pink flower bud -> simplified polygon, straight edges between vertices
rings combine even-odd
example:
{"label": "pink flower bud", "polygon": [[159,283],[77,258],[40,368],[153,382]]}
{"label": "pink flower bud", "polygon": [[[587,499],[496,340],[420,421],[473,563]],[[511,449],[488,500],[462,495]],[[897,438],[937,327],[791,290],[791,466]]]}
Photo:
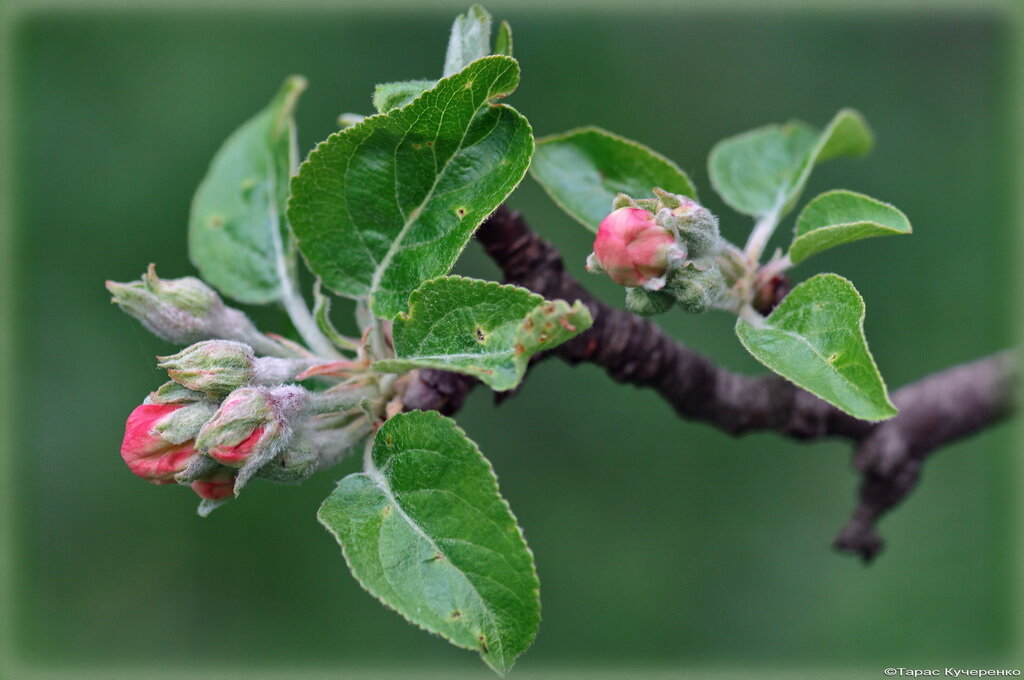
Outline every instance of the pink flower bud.
{"label": "pink flower bud", "polygon": [[236,444],[222,444],[211,448],[208,453],[213,458],[222,464],[233,467],[241,466],[257,448],[263,440],[267,427],[261,425],[257,427],[244,439]]}
{"label": "pink flower bud", "polygon": [[287,385],[274,388],[256,387],[247,387],[236,389],[222,403],[214,416],[203,426],[196,439],[197,447],[219,463],[232,467],[242,467],[250,458],[257,460],[267,458],[287,446],[292,434],[292,420],[305,406],[308,394],[302,387]]}
{"label": "pink flower bud", "polygon": [[170,422],[175,412],[188,406],[184,404],[144,404],[135,408],[127,420],[125,433],[121,449],[122,458],[134,474],[156,484],[165,484],[174,483],[174,475],[184,470],[196,452],[193,439],[175,444],[165,439],[157,429]]}
{"label": "pink flower bud", "polygon": [[629,287],[638,287],[653,283],[655,288],[660,288],[656,281],[665,274],[669,266],[671,250],[676,244],[673,233],[657,224],[654,215],[648,211],[640,208],[624,207],[613,212],[602,221],[594,244],[594,256],[601,268],[618,284]]}
{"label": "pink flower bud", "polygon": [[228,470],[221,468],[208,477],[195,481],[191,484],[191,488],[203,499],[213,501],[219,501],[233,496],[233,490],[235,482],[236,471],[232,470]]}

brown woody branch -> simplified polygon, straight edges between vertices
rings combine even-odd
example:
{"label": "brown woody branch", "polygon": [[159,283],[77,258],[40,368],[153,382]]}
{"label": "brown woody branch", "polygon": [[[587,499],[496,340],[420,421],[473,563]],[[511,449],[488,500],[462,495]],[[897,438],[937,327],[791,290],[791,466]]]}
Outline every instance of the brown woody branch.
{"label": "brown woody branch", "polygon": [[[734,435],[757,430],[772,431],[801,441],[840,436],[855,443],[854,464],[861,476],[859,504],[833,544],[837,549],[872,560],[884,545],[874,526],[882,515],[905,498],[918,481],[924,461],[941,446],[969,435],[1006,417],[1012,411],[1015,364],[1007,352],[939,372],[894,392],[893,401],[901,411],[895,418],[876,424],[858,420],[774,374],[750,376],[729,372],[668,336],[654,323],[600,302],[566,271],[559,252],[532,232],[521,217],[502,206],[479,230],[476,237],[503,271],[506,281],[525,287],[551,299],[582,300],[594,317],[593,328],[537,359],[555,356],[571,364],[590,362],[603,368],[614,381],[654,389],[684,418],[704,422]],[[476,382],[471,377],[425,369],[404,395],[407,408],[435,409],[448,414],[457,411]]]}

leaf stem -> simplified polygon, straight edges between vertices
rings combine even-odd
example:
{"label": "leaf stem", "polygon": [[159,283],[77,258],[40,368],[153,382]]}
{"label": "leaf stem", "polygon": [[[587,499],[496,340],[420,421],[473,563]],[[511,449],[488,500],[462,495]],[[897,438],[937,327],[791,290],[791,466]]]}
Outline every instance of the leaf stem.
{"label": "leaf stem", "polygon": [[749,261],[753,264],[758,263],[767,245],[777,226],[779,218],[780,207],[777,205],[768,213],[762,216],[756,223],[753,229],[745,247],[744,252]]}
{"label": "leaf stem", "polygon": [[273,223],[271,230],[281,291],[280,300],[297,331],[312,351],[321,357],[330,358],[338,358],[342,356],[320,330],[304,299],[298,290],[297,273],[294,266],[289,266],[289,259],[285,253],[277,208],[271,205],[271,216]]}
{"label": "leaf stem", "polygon": [[738,316],[754,326],[760,328],[764,323],[764,317],[760,314],[749,304],[743,304],[738,311]]}

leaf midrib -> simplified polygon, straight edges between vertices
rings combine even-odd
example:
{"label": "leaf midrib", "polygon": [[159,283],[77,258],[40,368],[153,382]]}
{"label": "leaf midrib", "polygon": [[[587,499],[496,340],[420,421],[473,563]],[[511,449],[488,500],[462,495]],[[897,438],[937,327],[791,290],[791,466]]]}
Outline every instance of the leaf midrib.
{"label": "leaf midrib", "polygon": [[[457,147],[445,162],[442,168],[435,175],[435,179],[425,197],[413,210],[409,212],[403,227],[392,241],[386,253],[377,266],[368,291],[368,295],[372,301],[379,288],[383,277],[395,255],[401,248],[404,239],[421,214],[423,209],[432,198],[441,179],[454,159],[464,149],[463,145],[474,120],[481,110],[486,106],[490,97],[485,97],[484,101],[474,111],[463,131]],[[491,92],[495,82],[507,72],[510,67],[506,66],[503,70],[495,74],[487,88],[487,93]],[[457,92],[455,89],[451,94],[445,105],[441,115],[444,116]],[[439,123],[433,141],[435,146],[441,126]],[[407,135],[412,126],[408,126],[404,134]],[[395,191],[399,190],[396,177],[395,184]],[[399,145],[395,147],[396,154]],[[397,162],[393,165],[397,167]]]}
{"label": "leaf midrib", "polygon": [[[494,630],[498,632],[498,639],[490,642],[494,642],[497,650],[504,651],[504,642],[500,633],[501,629],[485,598],[480,594],[476,586],[464,571],[451,562],[447,552],[441,548],[405,510],[393,493],[387,480],[372,460],[372,456],[367,456],[368,465],[364,473],[380,491],[389,505],[395,508],[396,513],[434,550],[439,554],[443,555],[446,561],[465,581],[473,593]],[[380,540],[378,542],[378,561],[383,565],[383,560],[379,553]],[[489,649],[485,654],[493,658],[494,654]],[[381,570],[386,579],[387,570]],[[475,651],[483,652],[482,648]],[[504,659],[504,653],[499,658]]]}
{"label": "leaf midrib", "polygon": [[774,326],[767,325],[761,330],[770,330],[784,335],[790,337],[807,346],[815,356],[819,358],[824,364],[832,368],[836,375],[851,389],[869,402],[874,403],[868,394],[851,381],[830,362],[803,336],[791,331],[784,330]]}

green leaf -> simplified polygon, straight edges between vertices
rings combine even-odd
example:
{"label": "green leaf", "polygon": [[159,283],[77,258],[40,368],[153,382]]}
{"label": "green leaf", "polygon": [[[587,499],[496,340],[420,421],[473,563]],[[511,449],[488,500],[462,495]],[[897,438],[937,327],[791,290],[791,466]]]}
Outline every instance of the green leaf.
{"label": "green leaf", "polygon": [[481,5],[472,5],[466,14],[457,16],[453,24],[447,50],[443,74],[446,77],[461,71],[472,62],[490,54],[491,16]]}
{"label": "green leaf", "polygon": [[500,23],[495,43],[493,53],[500,55],[513,56],[513,39],[510,24],[505,19]]}
{"label": "green leaf", "polygon": [[869,350],[863,332],[864,302],[850,281],[834,274],[820,274],[798,285],[762,323],[756,325],[741,318],[737,320],[736,331],[743,346],[766,367],[853,416],[868,421],[880,421],[894,416],[897,411],[890,401],[885,385]]}
{"label": "green leaf", "polygon": [[277,300],[280,296],[282,279],[294,265],[294,253],[287,251],[290,236],[283,218],[294,154],[294,123],[292,115],[297,99],[306,86],[305,78],[294,76],[287,79],[268,107],[247,122],[230,136],[216,154],[193,199],[189,225],[189,248],[191,260],[205,279],[223,293],[244,303],[263,304]]}
{"label": "green leaf", "polygon": [[435,86],[437,81],[429,80],[415,80],[378,84],[373,95],[373,105],[379,113],[386,113],[394,109],[403,107],[425,91]]}
{"label": "green leaf", "polygon": [[531,173],[558,205],[570,215],[596,233],[601,222],[612,210],[612,202],[618,193],[624,193],[636,198],[651,198],[653,187],[659,187],[670,192],[685,195],[696,200],[696,190],[685,172],[670,160],[645,146],[596,127],[588,127],[538,139]]}
{"label": "green leaf", "polygon": [[409,313],[397,316],[392,330],[397,359],[376,362],[374,369],[387,372],[402,372],[418,368],[437,368],[475,376],[494,390],[508,390],[517,386],[525,374],[530,358],[537,352],[555,347],[590,327],[592,320],[588,309],[578,301],[571,306],[563,300],[547,301],[523,288],[455,276],[434,279],[423,284],[409,298]]}
{"label": "green leaf", "polygon": [[509,57],[493,56],[479,59],[458,74],[442,80],[407,106],[371,117],[328,138],[315,149],[293,179],[288,214],[300,248],[311,270],[335,293],[354,298],[369,297],[371,308],[376,315],[391,318],[406,309],[408,296],[423,281],[447,273],[480,223],[507,197],[524,176],[533,152],[532,130],[524,117],[510,107],[492,101],[513,91],[519,82],[519,65]]}
{"label": "green leaf", "polygon": [[815,164],[840,156],[861,157],[868,153],[872,145],[872,134],[860,114],[850,108],[839,111],[824,131],[820,132],[808,125],[794,121],[781,126],[772,124],[720,141],[709,154],[709,174],[713,186],[727,204],[739,212],[759,218],[774,215],[777,219],[788,212],[799,197]]}
{"label": "green leaf", "polygon": [[793,263],[798,263],[815,254],[833,247],[871,237],[912,233],[912,228],[906,215],[893,206],[861,194],[845,190],[835,190],[820,195],[808,203],[801,212],[796,222],[794,239],[790,247],[789,256]]}
{"label": "green leaf", "polygon": [[319,509],[318,519],[335,536],[355,577],[366,590],[416,625],[443,637],[456,646],[478,651],[488,666],[503,674],[532,643],[539,625],[539,587],[532,555],[506,501],[501,497],[491,465],[455,422],[434,412],[416,412],[399,414],[383,424],[376,436],[365,472],[346,476]]}

